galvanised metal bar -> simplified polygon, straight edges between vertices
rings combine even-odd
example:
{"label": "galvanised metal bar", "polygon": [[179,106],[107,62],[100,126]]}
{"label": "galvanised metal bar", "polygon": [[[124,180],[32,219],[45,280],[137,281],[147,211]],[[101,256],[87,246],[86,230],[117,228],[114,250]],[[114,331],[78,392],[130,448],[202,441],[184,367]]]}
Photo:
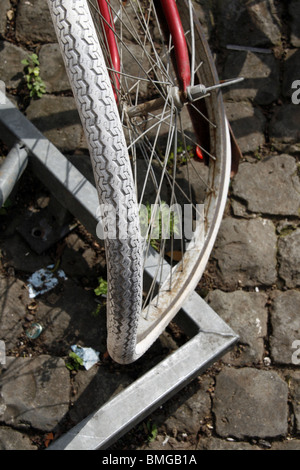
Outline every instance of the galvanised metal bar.
{"label": "galvanised metal bar", "polygon": [[8,99],[4,100],[0,100],[0,136],[3,141],[9,143],[18,142],[25,147],[30,156],[29,162],[35,174],[63,206],[70,211],[70,213],[80,220],[90,233],[96,236],[96,212],[99,204],[96,189],[66,158]]}
{"label": "galvanised metal bar", "polygon": [[[193,294],[184,306],[183,318],[188,317],[193,324],[198,326],[198,334],[128,387],[53,443],[47,450],[93,450],[106,449],[158,407],[192,380],[203,372],[229,350],[237,341],[237,336],[197,294]],[[201,331],[202,324],[206,330]]]}
{"label": "galvanised metal bar", "polygon": [[[48,450],[71,450],[106,449],[131,428],[221,357],[238,341],[238,337],[234,332],[209,306],[197,293],[193,292],[185,302],[175,321],[181,325],[186,333],[192,337],[189,341],[104,405],[52,444]],[[36,174],[63,206],[82,222],[90,233],[96,235],[98,222],[96,215],[98,200],[96,189],[27,119],[13,104],[6,100],[4,104],[0,104],[0,135],[3,141],[18,142],[30,152],[30,162]],[[148,275],[153,278],[158,261],[155,257],[159,255],[152,249],[146,263]],[[163,269],[168,270],[167,262]]]}
{"label": "galvanised metal bar", "polygon": [[9,152],[0,168],[0,208],[4,204],[14,188],[17,182],[23,173],[27,165],[28,159],[28,150],[22,144],[17,143],[13,147]]}

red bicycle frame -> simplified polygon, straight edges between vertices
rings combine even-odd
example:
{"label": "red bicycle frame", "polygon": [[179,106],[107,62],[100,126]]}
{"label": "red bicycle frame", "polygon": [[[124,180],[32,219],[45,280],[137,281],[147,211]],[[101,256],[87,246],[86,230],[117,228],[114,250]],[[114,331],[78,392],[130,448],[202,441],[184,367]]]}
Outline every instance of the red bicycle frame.
{"label": "red bicycle frame", "polygon": [[[190,62],[187,45],[180,17],[175,0],[160,0],[163,12],[171,35],[173,40],[178,74],[178,77],[181,82],[184,93],[190,84],[191,78]],[[118,74],[120,74],[120,59],[116,40],[114,24],[112,20],[112,12],[109,4],[109,0],[97,0],[101,14],[104,20],[103,25],[104,32],[110,53],[112,67],[114,71],[114,86],[119,90],[120,86],[120,82]]]}
{"label": "red bicycle frame", "polygon": [[167,22],[170,34],[171,34],[174,46],[176,60],[178,77],[181,81],[184,93],[191,82],[191,73],[189,56],[188,49],[183,28],[177,7],[175,0],[160,0],[164,15]]}
{"label": "red bicycle frame", "polygon": [[[114,24],[112,20],[112,14],[111,9],[109,4],[109,0],[97,0],[100,11],[103,18],[102,25],[104,36],[106,38],[110,54],[111,63],[111,67],[116,73],[113,74],[113,78],[114,87],[118,90],[120,90],[120,81],[119,77],[118,72],[120,72],[120,58],[116,38]],[[117,94],[114,90],[115,97],[117,101]]]}
{"label": "red bicycle frame", "polygon": [[[158,0],[161,5],[163,14],[173,41],[176,62],[177,74],[178,78],[181,83],[182,91],[185,92],[187,88],[191,83],[191,73],[188,49],[184,32],[177,6],[175,0]],[[120,58],[116,39],[114,23],[112,19],[112,14],[110,4],[110,0],[97,0],[101,14],[103,18],[103,28],[110,53],[112,71],[111,73],[116,101],[118,101],[118,92],[120,89]],[[237,172],[238,163],[242,155],[230,127],[230,132],[232,148],[233,168],[233,174]],[[190,115],[193,122],[194,128],[199,139],[199,142],[205,142],[208,137],[208,132],[203,123],[200,130],[197,123],[198,117],[193,115],[193,111],[189,108]],[[208,160],[203,155],[199,146],[196,146],[196,155],[202,160]],[[198,105],[202,106],[200,101]],[[205,108],[202,113],[205,113]]]}
{"label": "red bicycle frame", "polygon": [[[159,0],[161,5],[162,12],[173,41],[177,73],[177,77],[181,85],[182,91],[185,92],[187,88],[191,83],[191,72],[189,54],[183,27],[175,0]],[[103,28],[110,54],[111,62],[111,66],[113,70],[111,73],[114,90],[114,95],[118,103],[118,92],[120,89],[120,58],[117,45],[113,17],[110,5],[110,0],[97,0],[100,11],[103,18]],[[204,142],[208,134],[202,125],[202,132],[200,131],[196,115],[196,120],[193,112],[189,109],[192,121],[200,142]],[[200,160],[204,160],[204,157],[199,146],[196,146],[196,154]]]}

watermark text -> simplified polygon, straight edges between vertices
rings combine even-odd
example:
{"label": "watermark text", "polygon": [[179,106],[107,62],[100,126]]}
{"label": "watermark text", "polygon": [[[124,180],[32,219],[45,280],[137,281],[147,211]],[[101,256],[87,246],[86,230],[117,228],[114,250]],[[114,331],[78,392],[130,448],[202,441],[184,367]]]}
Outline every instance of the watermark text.
{"label": "watermark text", "polygon": [[298,105],[300,104],[300,80],[295,80],[292,84],[292,90],[296,90],[294,91],[293,91],[291,99],[293,104]]}
{"label": "watermark text", "polygon": [[0,105],[6,103],[6,89],[5,84],[1,79],[0,81]]}
{"label": "watermark text", "polygon": [[294,353],[292,355],[292,363],[295,365],[300,365],[300,340],[295,340],[292,344],[292,349],[295,349]]}
{"label": "watermark text", "polygon": [[5,365],[6,363],[6,351],[5,342],[1,340],[0,341],[0,365]]}
{"label": "watermark text", "polygon": [[[170,206],[167,203],[163,202],[159,204],[153,204],[141,205],[133,210],[124,206],[120,206],[116,207],[111,204],[99,204],[96,215],[99,221],[96,232],[99,239],[102,240],[108,239],[113,240],[117,239],[121,240],[130,239],[138,237],[144,240],[167,240],[172,238],[176,240],[191,240],[196,236],[198,241],[203,238],[204,242],[204,204],[198,204],[194,206],[190,204],[185,204],[182,206],[178,204],[174,204]],[[139,225],[132,224],[132,220],[138,214]]]}

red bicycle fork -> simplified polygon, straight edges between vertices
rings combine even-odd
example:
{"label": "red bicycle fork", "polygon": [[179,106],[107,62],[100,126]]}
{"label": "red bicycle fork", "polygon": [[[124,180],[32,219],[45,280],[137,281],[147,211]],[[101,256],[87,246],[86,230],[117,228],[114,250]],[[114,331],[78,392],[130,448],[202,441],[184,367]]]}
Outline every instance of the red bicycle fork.
{"label": "red bicycle fork", "polygon": [[[181,87],[181,91],[185,94],[191,83],[191,71],[189,53],[183,28],[176,2],[175,0],[155,0],[160,5],[162,14],[169,32],[171,34],[174,47],[175,61],[178,79]],[[111,65],[112,70],[110,73],[113,85],[115,98],[118,103],[118,92],[120,89],[120,58],[116,38],[113,16],[110,4],[110,0],[97,0],[101,15],[103,19],[102,24],[103,32],[106,39],[110,55]],[[195,117],[189,108],[189,110],[196,133],[199,137],[199,141],[203,141],[203,136],[200,137],[199,133],[200,131],[197,116],[195,122]],[[204,160],[204,157],[199,146],[196,146],[196,155],[200,160]],[[206,131],[202,130],[202,134],[207,135]]]}
{"label": "red bicycle fork", "polygon": [[188,49],[184,32],[182,24],[178,10],[175,0],[160,0],[165,19],[166,19],[169,31],[172,37],[174,47],[176,62],[178,77],[181,82],[183,92],[186,92],[187,87],[191,84],[191,72],[189,56]]}
{"label": "red bicycle fork", "polygon": [[116,39],[115,28],[111,9],[109,0],[97,0],[98,2],[99,9],[103,19],[102,24],[104,38],[106,38],[107,44],[110,54],[111,67],[114,72],[110,74],[113,79],[114,93],[117,102],[117,93],[120,89],[120,57],[119,53]]}
{"label": "red bicycle fork", "polygon": [[[173,41],[175,53],[178,75],[181,82],[183,92],[185,92],[191,81],[191,75],[189,55],[183,28],[177,6],[175,0],[160,0],[161,6]],[[97,0],[101,14],[103,18],[103,25],[104,33],[110,53],[111,61],[111,66],[114,71],[114,78],[113,82],[118,91],[120,88],[120,82],[119,78],[120,72],[120,58],[117,44],[114,24],[109,0]]]}

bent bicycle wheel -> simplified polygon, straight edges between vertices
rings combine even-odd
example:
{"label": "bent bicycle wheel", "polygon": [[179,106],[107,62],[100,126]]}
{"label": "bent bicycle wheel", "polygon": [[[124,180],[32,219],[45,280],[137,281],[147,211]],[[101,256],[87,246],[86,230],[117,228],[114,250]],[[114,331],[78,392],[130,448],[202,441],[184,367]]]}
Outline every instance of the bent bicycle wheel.
{"label": "bent bicycle wheel", "polygon": [[99,199],[107,261],[108,281],[107,313],[108,351],[113,360],[123,364],[135,361],[152,345],[176,314],[189,294],[194,290],[207,264],[223,215],[230,177],[231,155],[229,134],[220,89],[210,88],[219,83],[211,55],[190,1],[182,0],[176,2],[190,55],[191,85],[183,93],[181,73],[176,56],[177,51],[159,0],[132,0],[107,2],[109,17],[100,10],[97,0],[48,0],[49,6],[84,129],[91,157]]}

